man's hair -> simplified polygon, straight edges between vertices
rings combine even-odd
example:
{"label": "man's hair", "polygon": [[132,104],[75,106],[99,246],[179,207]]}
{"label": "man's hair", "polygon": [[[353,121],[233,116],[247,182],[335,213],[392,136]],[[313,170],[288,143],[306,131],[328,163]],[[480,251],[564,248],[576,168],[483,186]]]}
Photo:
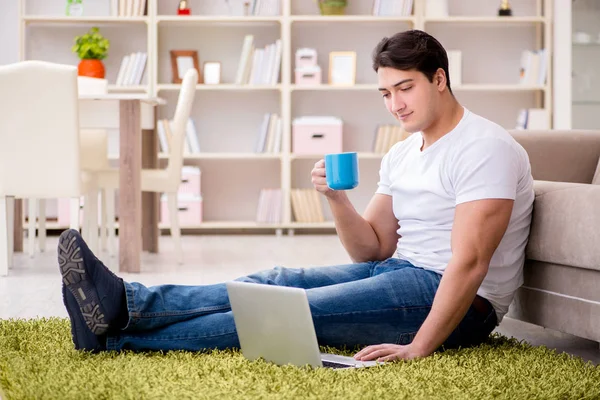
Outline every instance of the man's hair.
{"label": "man's hair", "polygon": [[433,82],[433,77],[438,68],[442,68],[446,75],[448,91],[452,93],[448,68],[448,59],[446,51],[440,43],[432,36],[427,33],[420,30],[407,30],[396,34],[390,37],[384,37],[377,45],[373,52],[373,69],[377,72],[380,67],[388,67],[400,70],[416,70],[423,73],[427,78],[429,82]]}

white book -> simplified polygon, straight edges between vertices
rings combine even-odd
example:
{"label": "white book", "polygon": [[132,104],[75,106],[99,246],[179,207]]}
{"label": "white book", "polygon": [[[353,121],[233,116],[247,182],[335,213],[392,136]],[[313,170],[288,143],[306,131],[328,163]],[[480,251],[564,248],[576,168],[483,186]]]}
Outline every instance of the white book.
{"label": "white book", "polygon": [[373,5],[372,11],[372,15],[377,16],[379,15],[379,11],[380,3],[381,0],[374,0]]}
{"label": "white book", "polygon": [[164,120],[159,120],[157,124],[157,132],[159,140],[160,148],[161,152],[164,153],[168,153],[169,151],[168,141],[164,125]]}
{"label": "white book", "polygon": [[263,220],[263,216],[265,205],[265,190],[261,189],[259,196],[258,206],[257,208],[256,221],[258,222],[262,222]]}
{"label": "white book", "polygon": [[137,62],[137,53],[131,53],[129,57],[129,61],[126,68],[123,79],[123,85],[126,86],[130,85],[131,77],[133,71]]}
{"label": "white book", "polygon": [[265,113],[267,114],[264,114],[263,120],[259,130],[259,134],[257,140],[255,148],[255,153],[260,153],[264,152],[265,148],[266,139],[270,117],[270,113]]}
{"label": "white book", "polygon": [[243,44],[237,71],[235,83],[238,84],[244,84],[244,79],[245,73],[247,69],[247,61],[251,54],[252,50],[253,43],[254,37],[253,35],[246,35]]}
{"label": "white book", "polygon": [[125,73],[128,66],[129,61],[130,57],[131,56],[127,55],[123,57],[118,74],[117,78],[116,83],[117,86],[121,86],[123,85]]}
{"label": "white book", "polygon": [[119,14],[119,0],[111,0],[110,7],[110,15],[113,16],[118,16]]}
{"label": "white book", "polygon": [[136,17],[138,16],[138,13],[141,6],[141,0],[131,0],[133,1],[132,12],[131,16]]}
{"label": "white book", "polygon": [[281,118],[278,118],[276,123],[275,132],[275,139],[273,148],[273,152],[276,153],[280,153],[281,151],[282,137],[283,123]]}
{"label": "white book", "polygon": [[148,0],[138,0],[140,1],[138,10],[137,11],[137,16],[144,16],[144,12],[146,7],[147,1]]}
{"label": "white book", "polygon": [[200,153],[200,146],[198,137],[194,122],[193,122],[192,118],[189,118],[187,122],[186,129],[186,134],[189,138],[190,144],[191,149],[193,153]]}
{"label": "white book", "polygon": [[528,109],[527,124],[526,129],[533,130],[545,130],[549,129],[549,114],[547,109],[535,108]]}
{"label": "white book", "polygon": [[403,16],[408,16],[412,15],[413,4],[413,0],[404,0],[405,10],[404,8]]}
{"label": "white book", "polygon": [[544,85],[546,84],[547,74],[548,58],[548,54],[547,49],[542,49],[538,51],[539,59],[539,70],[537,84],[540,85]]}
{"label": "white book", "polygon": [[255,84],[261,84],[261,77],[262,65],[265,54],[265,49],[255,49],[253,56],[253,62],[251,74],[250,78],[248,83]]}
{"label": "white book", "polygon": [[279,79],[279,75],[281,67],[282,47],[282,43],[281,39],[276,40],[275,55],[275,60],[274,71],[271,75],[271,79],[270,83],[273,85],[277,84]]}
{"label": "white book", "polygon": [[134,15],[133,14],[134,8],[133,10],[134,4],[134,0],[126,0],[127,2],[127,7],[126,16],[130,17]]}
{"label": "white book", "polygon": [[122,17],[125,16],[126,16],[126,1],[128,0],[118,0],[119,2],[119,13],[118,15]]}
{"label": "white book", "polygon": [[138,85],[142,84],[142,80],[145,69],[147,62],[147,53],[145,52],[140,52],[139,62],[136,69],[135,76],[133,83],[133,84]]}
{"label": "white book", "polygon": [[271,81],[271,76],[274,66],[273,67],[275,55],[275,44],[270,44],[266,46],[265,53],[265,57],[262,66],[261,80],[261,84],[268,85]]}

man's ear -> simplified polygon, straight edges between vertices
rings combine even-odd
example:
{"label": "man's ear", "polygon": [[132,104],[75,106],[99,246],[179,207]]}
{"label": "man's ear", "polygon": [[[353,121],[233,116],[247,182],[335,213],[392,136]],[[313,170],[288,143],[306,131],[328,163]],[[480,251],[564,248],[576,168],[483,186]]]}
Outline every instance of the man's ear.
{"label": "man's ear", "polygon": [[438,68],[434,76],[434,81],[439,91],[441,91],[445,88],[447,84],[447,80],[445,72],[442,68]]}

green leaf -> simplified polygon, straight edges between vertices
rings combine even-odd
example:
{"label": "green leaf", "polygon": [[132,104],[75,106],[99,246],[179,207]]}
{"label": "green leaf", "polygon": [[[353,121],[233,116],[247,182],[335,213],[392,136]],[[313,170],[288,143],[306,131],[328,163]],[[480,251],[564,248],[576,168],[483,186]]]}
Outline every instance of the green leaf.
{"label": "green leaf", "polygon": [[107,57],[110,44],[108,39],[104,38],[100,32],[98,27],[92,27],[88,32],[74,38],[74,44],[72,48],[72,52],[77,54],[80,59],[97,59],[101,60]]}

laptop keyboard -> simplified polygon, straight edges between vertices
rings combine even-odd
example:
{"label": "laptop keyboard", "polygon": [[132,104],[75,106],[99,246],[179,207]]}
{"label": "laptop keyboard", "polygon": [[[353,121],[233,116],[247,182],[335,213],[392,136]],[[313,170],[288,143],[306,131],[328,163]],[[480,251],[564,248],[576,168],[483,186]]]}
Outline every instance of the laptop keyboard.
{"label": "laptop keyboard", "polygon": [[323,359],[322,363],[324,367],[337,368],[348,368],[352,367],[352,365],[339,363],[328,361],[324,361]]}

